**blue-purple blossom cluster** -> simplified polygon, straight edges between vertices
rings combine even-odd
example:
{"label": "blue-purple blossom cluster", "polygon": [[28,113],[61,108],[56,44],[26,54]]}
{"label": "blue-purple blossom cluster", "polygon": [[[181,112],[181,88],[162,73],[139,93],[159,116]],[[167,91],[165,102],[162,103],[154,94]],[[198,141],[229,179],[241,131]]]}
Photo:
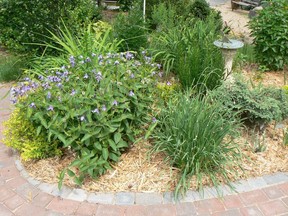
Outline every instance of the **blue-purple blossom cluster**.
{"label": "blue-purple blossom cluster", "polygon": [[[163,72],[155,72],[160,69],[162,65],[152,63],[152,58],[147,56],[145,51],[142,53],[145,66],[150,66],[154,71],[150,74],[143,75],[138,69],[142,64],[141,62],[135,59],[135,55],[131,52],[121,53],[108,53],[105,55],[92,53],[90,56],[70,56],[68,60],[70,65],[66,66],[63,66],[56,71],[45,71],[44,75],[39,75],[38,79],[32,80],[26,77],[23,82],[19,83],[17,87],[13,87],[11,90],[13,97],[13,102],[16,103],[18,98],[28,95],[31,91],[41,88],[44,92],[44,96],[46,99],[45,109],[50,112],[56,111],[52,100],[58,100],[61,104],[63,99],[65,99],[64,94],[68,94],[70,98],[72,97],[85,95],[85,89],[84,91],[77,89],[77,82],[94,82],[96,86],[111,73],[115,73],[114,69],[109,72],[109,68],[117,67],[123,63],[125,64],[131,61],[128,66],[129,68],[126,72],[126,78],[120,81],[111,79],[112,84],[114,81],[118,85],[122,85],[128,78],[133,82],[141,81],[144,84],[148,84],[153,79],[163,76]],[[108,110],[105,104],[95,108],[91,112],[94,114],[99,114]],[[127,89],[126,95],[130,97],[136,96],[138,94],[132,89]],[[35,109],[41,106],[34,101],[29,104],[29,107]],[[116,107],[120,105],[118,100],[112,100],[111,104],[114,110]],[[87,120],[86,114],[79,116],[79,120],[83,122]],[[105,67],[104,73],[100,71],[103,70],[105,65],[111,65],[111,67]],[[89,64],[89,67],[81,68],[85,64]]]}
{"label": "blue-purple blossom cluster", "polygon": [[12,87],[11,90],[11,99],[14,104],[16,103],[19,97],[23,97],[28,95],[29,92],[34,90],[38,88],[39,86],[39,84],[37,82],[33,81],[28,78],[24,78],[24,81],[19,83],[18,84],[16,87]]}

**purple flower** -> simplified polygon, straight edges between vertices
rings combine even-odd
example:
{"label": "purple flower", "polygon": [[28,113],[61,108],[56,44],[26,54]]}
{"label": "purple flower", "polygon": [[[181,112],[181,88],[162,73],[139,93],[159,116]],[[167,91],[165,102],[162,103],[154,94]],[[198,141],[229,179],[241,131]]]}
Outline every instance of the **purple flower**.
{"label": "purple flower", "polygon": [[158,75],[160,78],[163,77],[163,72],[159,72]]}
{"label": "purple flower", "polygon": [[29,106],[32,108],[36,108],[36,106],[34,102],[32,102]]}
{"label": "purple flower", "polygon": [[103,58],[103,56],[101,55],[100,56],[99,54],[98,59],[100,62]]}
{"label": "purple flower", "polygon": [[30,81],[30,78],[29,77],[25,77],[24,80],[25,81]]}
{"label": "purple flower", "polygon": [[98,72],[95,76],[96,79],[98,83],[102,80],[102,76],[101,72]]}
{"label": "purple flower", "polygon": [[117,60],[114,62],[114,65],[119,65],[120,62]]}
{"label": "purple flower", "polygon": [[131,96],[131,97],[135,95],[133,91],[132,90],[129,92],[129,96]]}
{"label": "purple flower", "polygon": [[47,78],[49,82],[61,82],[61,78],[60,78],[57,76],[48,76]]}
{"label": "purple flower", "polygon": [[91,62],[91,60],[88,56],[85,61],[87,62]]}
{"label": "purple flower", "polygon": [[99,112],[98,108],[94,108],[96,109],[92,110],[92,113],[96,113],[99,114]]}
{"label": "purple flower", "polygon": [[81,116],[80,119],[80,121],[85,121],[85,117],[83,116]]}
{"label": "purple flower", "polygon": [[75,67],[75,57],[74,56],[70,56],[69,59],[71,67]]}
{"label": "purple flower", "polygon": [[152,119],[153,124],[154,123],[158,121],[157,120],[154,116]]}
{"label": "purple flower", "polygon": [[166,84],[166,85],[171,86],[172,84],[168,81]]}
{"label": "purple flower", "polygon": [[145,55],[146,53],[145,49],[144,51],[141,52],[142,55]]}
{"label": "purple flower", "polygon": [[132,53],[128,52],[126,54],[126,59],[129,60],[133,59],[134,57],[134,55]]}
{"label": "purple flower", "polygon": [[38,87],[38,83],[34,82],[32,82],[31,85],[31,87],[35,89],[36,88]]}
{"label": "purple flower", "polygon": [[48,106],[47,111],[53,111],[54,109],[55,108],[51,105],[49,105],[49,108]]}
{"label": "purple flower", "polygon": [[57,86],[57,87],[62,88],[62,83],[58,83]]}
{"label": "purple flower", "polygon": [[161,69],[161,64],[157,64],[158,69]]}
{"label": "purple flower", "polygon": [[47,93],[47,97],[46,95],[47,99],[51,99],[51,92],[49,90]]}
{"label": "purple flower", "polygon": [[107,109],[105,105],[102,106],[102,111],[106,111]]}
{"label": "purple flower", "polygon": [[76,93],[77,92],[73,89],[70,94],[72,96],[74,96]]}
{"label": "purple flower", "polygon": [[86,73],[83,78],[86,79],[90,78],[89,77],[87,73]]}
{"label": "purple flower", "polygon": [[67,77],[69,73],[66,69],[63,74],[63,77]]}
{"label": "purple flower", "polygon": [[61,72],[57,71],[54,73],[59,76],[63,75],[62,74]]}
{"label": "purple flower", "polygon": [[157,73],[154,71],[150,74],[153,76]]}
{"label": "purple flower", "polygon": [[40,76],[39,74],[38,79],[42,81],[44,77],[41,75]]}
{"label": "purple flower", "polygon": [[132,77],[132,79],[136,76],[132,73],[130,76],[131,79]]}
{"label": "purple flower", "polygon": [[118,103],[115,99],[112,103],[112,105],[117,106],[118,104]]}
{"label": "purple flower", "polygon": [[45,90],[49,88],[50,88],[50,86],[48,82],[44,83],[43,82],[42,86],[44,89]]}

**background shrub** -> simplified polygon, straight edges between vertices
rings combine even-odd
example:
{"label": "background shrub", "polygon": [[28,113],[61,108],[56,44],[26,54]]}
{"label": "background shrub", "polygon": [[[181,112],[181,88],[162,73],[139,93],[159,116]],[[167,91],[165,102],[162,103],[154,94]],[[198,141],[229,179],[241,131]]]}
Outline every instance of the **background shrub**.
{"label": "background shrub", "polygon": [[205,99],[203,100],[198,97],[192,97],[188,94],[180,94],[169,101],[167,107],[162,109],[160,114],[157,118],[157,125],[154,131],[153,136],[155,144],[152,151],[160,152],[164,152],[169,160],[172,166],[178,168],[180,172],[180,176],[176,188],[175,193],[176,197],[189,188],[189,179],[194,175],[196,175],[198,187],[202,189],[202,179],[203,175],[209,176],[213,183],[217,186],[221,181],[230,182],[226,174],[236,172],[235,167],[238,166],[237,162],[240,157],[240,153],[236,145],[232,143],[234,130],[237,130],[236,122],[231,119],[227,120],[225,116],[226,111],[218,109],[221,105],[216,102],[212,104]]}
{"label": "background shrub", "polygon": [[[49,1],[35,0],[0,0],[0,43],[9,49],[19,52],[30,52],[37,49],[40,49],[39,46],[32,45],[31,43],[42,43],[47,40],[48,30],[55,32],[60,25],[62,19],[67,25],[71,26],[71,30],[73,34],[77,34],[78,28],[85,23],[92,20],[99,19],[99,12],[94,1],[90,0],[53,0]],[[43,51],[43,47],[39,52]]]}
{"label": "background shrub", "polygon": [[118,2],[120,6],[120,10],[125,11],[129,11],[133,5],[134,0],[118,0]]}
{"label": "background shrub", "polygon": [[174,27],[160,33],[155,34],[153,38],[152,37],[151,48],[152,52],[155,53],[157,59],[163,63],[164,70],[168,73],[173,72],[178,76],[181,83],[184,88],[188,88],[197,85],[198,90],[203,88],[212,89],[218,86],[223,78],[224,62],[221,51],[212,45],[217,36],[218,31],[212,14],[205,22],[199,19],[186,20]]}
{"label": "background shrub", "polygon": [[157,29],[155,30],[160,32],[162,31],[166,31],[170,29],[175,27],[177,20],[177,14],[176,7],[173,5],[171,4],[161,3],[159,4],[154,6],[151,17],[151,25]]}
{"label": "background shrub", "polygon": [[254,38],[255,50],[256,56],[259,63],[271,69],[276,70],[283,69],[284,65],[288,63],[288,38],[287,34],[288,22],[288,0],[270,0],[268,6],[263,8],[259,13],[259,15],[252,19],[249,24],[251,29],[251,33]]}
{"label": "background shrub", "polygon": [[3,141],[5,145],[17,149],[21,155],[22,160],[36,159],[40,159],[54,156],[59,155],[62,153],[60,149],[58,149],[58,141],[47,142],[47,140],[44,133],[37,134],[36,129],[30,121],[25,118],[25,113],[22,113],[17,107],[12,113],[8,121],[4,124],[6,128],[3,133],[5,137]]}
{"label": "background shrub", "polygon": [[147,45],[148,34],[146,25],[143,18],[143,14],[141,10],[140,9],[139,5],[136,5],[133,9],[128,12],[128,14],[124,13],[120,13],[116,18],[114,21],[113,26],[113,30],[115,38],[122,41],[120,46],[120,50],[123,51],[139,51],[141,47],[146,47]]}

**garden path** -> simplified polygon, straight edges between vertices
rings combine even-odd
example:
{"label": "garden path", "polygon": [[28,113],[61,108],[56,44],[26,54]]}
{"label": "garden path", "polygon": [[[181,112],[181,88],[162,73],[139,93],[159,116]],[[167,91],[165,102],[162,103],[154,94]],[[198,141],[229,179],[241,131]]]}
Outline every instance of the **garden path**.
{"label": "garden path", "polygon": [[[206,188],[206,193],[202,199],[197,191],[189,191],[187,196],[175,204],[166,194],[143,194],[128,193],[106,194],[89,194],[79,189],[65,189],[61,192],[58,191],[57,186],[39,182],[31,178],[23,168],[20,163],[16,154],[0,142],[0,216],[18,215],[23,216],[43,215],[48,216],[76,215],[117,216],[145,216],[162,216],[215,215],[231,215],[235,216],[246,215],[288,215],[288,173],[278,173],[273,175],[260,177],[241,182],[241,184],[234,184],[239,193],[234,193],[226,191],[222,199],[216,197],[214,188]],[[7,120],[12,109],[13,108],[9,100],[9,96],[3,99],[2,98],[9,90],[9,85],[0,84],[0,139],[3,138],[3,121]]]}

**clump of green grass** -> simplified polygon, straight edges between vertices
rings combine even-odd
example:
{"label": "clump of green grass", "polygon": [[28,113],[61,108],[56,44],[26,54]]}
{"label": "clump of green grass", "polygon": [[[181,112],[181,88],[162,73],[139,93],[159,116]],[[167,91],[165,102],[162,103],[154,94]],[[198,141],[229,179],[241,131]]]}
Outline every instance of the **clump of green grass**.
{"label": "clump of green grass", "polygon": [[179,169],[180,175],[176,186],[175,193],[176,198],[185,193],[190,187],[189,183],[191,176],[196,176],[198,188],[202,190],[202,184],[203,176],[208,176],[216,187],[221,183],[225,183],[229,185],[229,175],[234,173],[237,177],[237,166],[239,169],[241,154],[239,148],[233,141],[239,124],[237,120],[234,121],[225,117],[225,111],[221,111],[220,107],[221,105],[216,102],[211,103],[208,99],[202,98],[199,96],[192,97],[186,93],[173,98],[163,110],[158,118],[158,124],[153,132],[153,137],[155,144],[152,151],[165,153],[172,166]]}
{"label": "clump of green grass", "polygon": [[17,80],[21,75],[23,69],[25,65],[23,60],[20,57],[7,55],[2,55],[4,56],[0,56],[0,82],[7,82]]}

